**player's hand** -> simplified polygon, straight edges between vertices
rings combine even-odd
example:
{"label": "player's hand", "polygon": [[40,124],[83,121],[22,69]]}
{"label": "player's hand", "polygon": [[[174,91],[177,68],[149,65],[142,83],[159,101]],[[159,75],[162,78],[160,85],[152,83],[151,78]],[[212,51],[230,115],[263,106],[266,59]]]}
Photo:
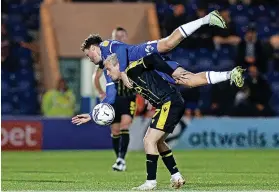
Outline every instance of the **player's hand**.
{"label": "player's hand", "polygon": [[89,114],[79,114],[81,115],[77,115],[72,118],[72,123],[76,125],[80,125],[86,123],[91,120],[91,118]]}
{"label": "player's hand", "polygon": [[145,104],[147,105],[147,110],[152,110],[153,107],[148,100],[145,100]]}
{"label": "player's hand", "polygon": [[121,72],[121,79],[126,87],[130,88],[131,90],[133,88],[132,84],[129,79],[126,73],[125,72]]}
{"label": "player's hand", "polygon": [[106,98],[106,93],[101,93],[100,92],[99,97],[101,101],[104,100],[105,96]]}
{"label": "player's hand", "polygon": [[260,111],[263,111],[265,107],[263,106],[265,105],[260,104],[256,104],[256,108]]}

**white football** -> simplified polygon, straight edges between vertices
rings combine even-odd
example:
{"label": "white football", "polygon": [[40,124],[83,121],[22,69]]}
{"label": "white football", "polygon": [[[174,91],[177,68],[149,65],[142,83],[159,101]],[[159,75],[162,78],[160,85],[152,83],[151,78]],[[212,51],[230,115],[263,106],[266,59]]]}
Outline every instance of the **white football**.
{"label": "white football", "polygon": [[93,110],[92,115],[92,119],[99,125],[108,125],[112,123],[115,117],[115,113],[114,109],[110,104],[106,103],[101,103],[97,105],[96,105]]}

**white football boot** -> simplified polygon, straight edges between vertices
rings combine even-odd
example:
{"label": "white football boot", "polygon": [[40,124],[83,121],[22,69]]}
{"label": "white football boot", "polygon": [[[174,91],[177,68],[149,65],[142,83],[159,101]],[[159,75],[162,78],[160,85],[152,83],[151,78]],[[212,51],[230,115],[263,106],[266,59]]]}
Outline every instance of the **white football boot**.
{"label": "white football boot", "polygon": [[146,191],[151,190],[155,190],[157,186],[157,181],[155,180],[146,180],[145,183],[144,183],[141,185],[137,187],[132,188],[132,190]]}
{"label": "white football boot", "polygon": [[125,160],[121,158],[117,158],[116,162],[113,164],[112,169],[115,171],[121,171],[119,172],[124,171],[126,170],[126,164]]}
{"label": "white football boot", "polygon": [[186,182],[185,180],[179,172],[171,176],[170,183],[171,181],[171,187],[175,188],[173,189],[178,189],[182,187]]}
{"label": "white football boot", "polygon": [[244,81],[243,72],[246,70],[244,69],[243,69],[239,66],[235,67],[230,73],[230,83],[233,84],[233,83],[238,87],[242,87],[244,85]]}
{"label": "white football boot", "polygon": [[210,26],[217,26],[224,29],[224,28],[228,28],[226,27],[226,23],[225,21],[222,17],[217,10],[215,10],[209,13],[210,18],[209,21],[209,23]]}

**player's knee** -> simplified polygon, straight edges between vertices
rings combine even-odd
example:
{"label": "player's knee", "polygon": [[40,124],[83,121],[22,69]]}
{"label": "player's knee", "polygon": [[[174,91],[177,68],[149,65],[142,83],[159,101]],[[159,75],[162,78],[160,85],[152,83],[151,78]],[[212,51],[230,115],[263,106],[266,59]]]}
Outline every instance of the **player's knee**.
{"label": "player's knee", "polygon": [[174,47],[174,45],[172,41],[168,39],[166,39],[164,45],[165,50],[168,51],[172,50]]}
{"label": "player's knee", "polygon": [[132,122],[132,118],[131,117],[127,115],[123,115],[121,119],[120,126],[121,131],[123,129],[127,130],[128,128],[129,130],[129,126],[130,126]]}
{"label": "player's knee", "polygon": [[166,52],[167,52],[173,49],[174,47],[173,43],[167,38],[165,38],[159,41],[157,47],[158,45],[158,51],[163,53]]}
{"label": "player's knee", "polygon": [[114,135],[120,135],[120,129],[115,127],[112,127],[111,130],[111,134]]}
{"label": "player's knee", "polygon": [[121,122],[120,125],[120,130],[125,130],[129,129],[130,124],[131,126],[131,121],[123,121],[125,122]]}
{"label": "player's knee", "polygon": [[157,143],[157,145],[158,149],[165,145],[165,141],[160,139]]}
{"label": "player's knee", "polygon": [[158,141],[155,140],[152,136],[148,135],[146,135],[143,140],[143,141],[145,148],[148,148],[150,146],[156,146]]}

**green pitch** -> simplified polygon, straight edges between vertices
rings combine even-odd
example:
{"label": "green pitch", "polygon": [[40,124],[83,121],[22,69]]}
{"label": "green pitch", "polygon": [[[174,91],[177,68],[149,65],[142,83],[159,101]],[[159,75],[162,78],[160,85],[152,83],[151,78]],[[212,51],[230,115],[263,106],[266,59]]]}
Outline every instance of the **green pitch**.
{"label": "green pitch", "polygon": [[[133,187],[142,184],[146,177],[145,168],[145,155],[141,152],[129,152],[127,158],[127,172],[112,172],[111,167],[115,159],[113,151],[51,151],[49,152],[2,152],[2,190],[88,190],[92,191],[97,190],[129,190]],[[263,151],[259,150],[227,151],[228,150],[214,151],[174,151],[180,172],[185,176],[188,184],[182,189],[186,191],[193,190],[279,190],[279,150],[267,150]],[[158,186],[158,190],[170,190],[169,183],[170,176],[159,158],[159,164],[157,176]]]}

